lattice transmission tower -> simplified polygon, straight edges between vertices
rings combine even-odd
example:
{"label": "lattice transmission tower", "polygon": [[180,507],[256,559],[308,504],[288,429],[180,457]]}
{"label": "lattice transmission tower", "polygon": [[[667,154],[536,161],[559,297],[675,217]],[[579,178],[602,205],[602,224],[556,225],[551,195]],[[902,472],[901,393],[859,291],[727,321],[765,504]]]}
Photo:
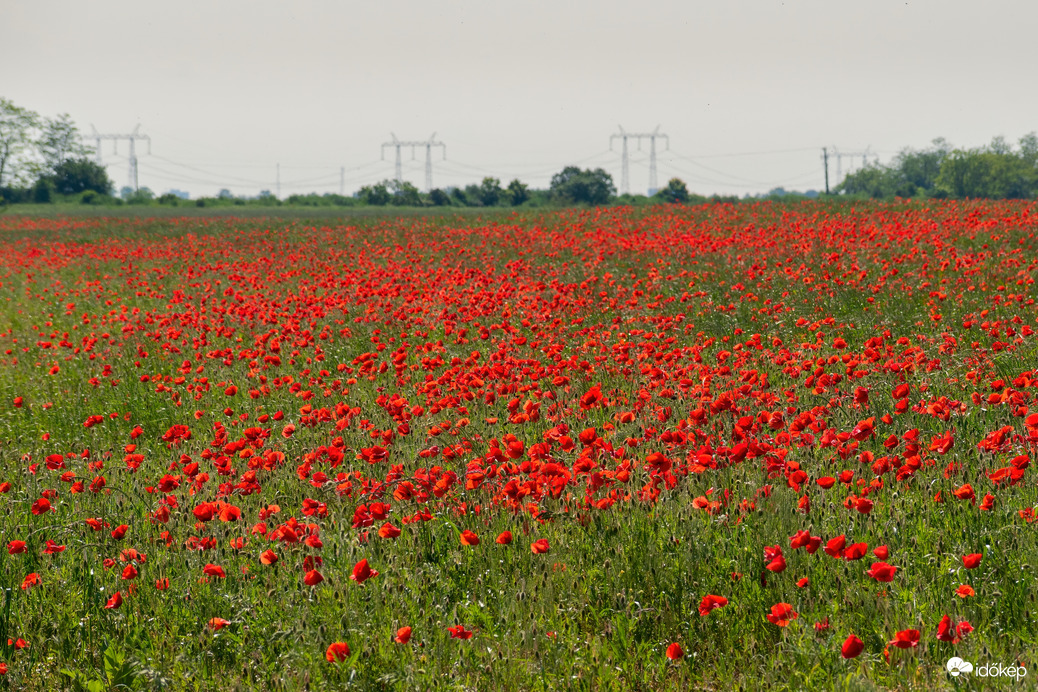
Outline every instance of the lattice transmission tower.
{"label": "lattice transmission tower", "polygon": [[101,144],[102,140],[113,140],[113,153],[117,153],[117,144],[119,140],[129,140],[129,184],[135,191],[139,191],[138,176],[138,165],[136,153],[136,141],[141,140],[148,142],[148,154],[151,154],[151,141],[150,136],[139,133],[140,127],[139,123],[130,134],[100,134],[91,124],[92,133],[89,137],[96,141],[96,163],[103,166]]}
{"label": "lattice transmission tower", "polygon": [[619,133],[610,136],[610,150],[612,150],[614,140],[620,139],[622,143],[622,164],[620,194],[630,194],[628,139],[636,139],[640,151],[642,139],[648,139],[650,143],[650,167],[648,196],[654,196],[658,190],[656,148],[656,138],[665,140],[666,147],[669,151],[669,135],[659,133],[659,125],[651,133],[633,133],[627,132],[619,125]]}
{"label": "lattice transmission tower", "polygon": [[425,163],[425,193],[432,191],[432,148],[441,146],[442,152],[442,160],[446,159],[445,143],[435,141],[436,133],[432,134],[428,140],[420,141],[404,141],[398,140],[395,134],[391,133],[392,140],[382,144],[382,160],[385,160],[385,147],[395,147],[395,179],[398,183],[402,182],[402,164],[401,151],[402,147],[412,147],[412,160],[416,159],[415,152],[417,147],[424,147],[426,152]]}

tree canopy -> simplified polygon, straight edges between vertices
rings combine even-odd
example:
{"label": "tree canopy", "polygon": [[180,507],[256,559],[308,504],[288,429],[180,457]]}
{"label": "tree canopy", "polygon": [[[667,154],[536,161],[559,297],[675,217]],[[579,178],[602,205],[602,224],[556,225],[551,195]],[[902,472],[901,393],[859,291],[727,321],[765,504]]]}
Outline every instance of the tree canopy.
{"label": "tree canopy", "polygon": [[610,174],[600,168],[592,170],[588,169],[582,170],[575,166],[568,166],[552,178],[550,188],[551,195],[561,201],[572,203],[580,203],[594,205],[607,203],[616,193],[616,189]]}
{"label": "tree canopy", "polygon": [[1012,199],[1038,196],[1038,136],[1032,133],[1022,137],[1016,150],[1001,137],[997,137],[986,147],[953,150],[945,140],[936,138],[930,148],[922,150],[903,149],[888,166],[872,165],[848,175],[835,189],[836,193],[882,198],[896,197],[977,198]]}

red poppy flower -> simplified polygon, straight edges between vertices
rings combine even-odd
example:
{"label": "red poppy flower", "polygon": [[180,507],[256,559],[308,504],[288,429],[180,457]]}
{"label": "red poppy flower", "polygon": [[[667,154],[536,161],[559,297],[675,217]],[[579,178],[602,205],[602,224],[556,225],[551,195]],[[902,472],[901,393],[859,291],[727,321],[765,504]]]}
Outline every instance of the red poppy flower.
{"label": "red poppy flower", "polygon": [[877,581],[882,582],[892,582],[894,578],[897,568],[884,562],[875,562],[866,573]]}
{"label": "red poppy flower", "polygon": [[531,549],[534,554],[541,554],[548,553],[550,549],[549,544],[547,540],[542,538],[543,539],[539,539],[531,544]]}
{"label": "red poppy flower", "polygon": [[498,535],[496,539],[496,543],[503,545],[507,545],[511,543],[513,539],[512,533],[507,530]]}
{"label": "red poppy flower", "polygon": [[170,582],[168,578],[161,578],[156,580],[155,587],[159,591],[166,590],[170,587]]}
{"label": "red poppy flower", "polygon": [[699,605],[699,614],[704,617],[708,615],[712,610],[726,606],[728,603],[728,599],[722,596],[711,595],[704,596]]}
{"label": "red poppy flower", "polygon": [[230,624],[230,622],[222,618],[217,617],[213,617],[208,621],[207,625],[210,629],[214,631],[218,631],[224,627]]}
{"label": "red poppy flower", "polygon": [[956,594],[961,598],[965,598],[975,596],[976,593],[972,586],[966,585],[962,585],[956,589]]}
{"label": "red poppy flower", "polygon": [[975,569],[981,562],[982,558],[982,554],[978,553],[974,553],[963,556],[962,560],[963,564],[966,569]]}
{"label": "red poppy flower", "polygon": [[48,555],[60,553],[66,551],[66,546],[56,544],[53,540],[47,539],[45,547],[43,553]]}
{"label": "red poppy flower", "polygon": [[7,549],[9,554],[12,555],[23,553],[26,553],[28,550],[27,546],[25,542],[20,540],[14,540],[8,543]]}
{"label": "red poppy flower", "polygon": [[836,483],[836,479],[830,476],[825,476],[817,479],[816,482],[818,485],[824,489],[829,489]]}
{"label": "red poppy flower", "polygon": [[33,572],[27,575],[20,586],[23,591],[27,591],[41,583],[40,577],[38,573]]}
{"label": "red poppy flower", "polygon": [[843,552],[843,555],[846,560],[851,561],[861,559],[867,552],[868,548],[867,544],[862,542],[863,543],[856,543],[846,547]]}
{"label": "red poppy flower", "polygon": [[786,569],[787,565],[785,558],[782,554],[778,554],[769,562],[764,566],[768,570],[776,573],[780,573]]}
{"label": "red poppy flower", "polygon": [[401,529],[400,529],[391,523],[387,522],[378,530],[378,535],[382,538],[394,539],[401,535]]}
{"label": "red poppy flower", "polygon": [[45,514],[51,510],[51,504],[47,498],[39,498],[31,505],[31,514],[36,515]]}
{"label": "red poppy flower", "polygon": [[362,584],[368,579],[378,576],[379,572],[370,569],[367,559],[363,559],[355,564],[350,579],[355,581],[358,584]]}
{"label": "red poppy flower", "polygon": [[872,550],[873,554],[880,560],[886,560],[889,556],[889,551],[888,546],[884,545],[876,547]]}
{"label": "red poppy flower", "polygon": [[938,640],[952,643],[957,643],[959,640],[951,620],[949,616],[946,613],[942,618],[937,628],[936,637]]}
{"label": "red poppy flower", "polygon": [[841,535],[829,540],[823,549],[825,553],[835,558],[839,559],[843,557],[843,551],[846,544],[846,540],[845,536],[841,534]]}
{"label": "red poppy flower", "polygon": [[118,609],[122,605],[123,599],[121,593],[117,591],[108,599],[104,609]]}
{"label": "red poppy flower", "polygon": [[666,651],[667,658],[671,660],[680,660],[684,655],[684,651],[679,643],[676,642],[669,645]]}
{"label": "red poppy flower", "polygon": [[919,630],[904,630],[896,633],[894,639],[889,642],[890,645],[903,649],[918,647],[920,636]]}
{"label": "red poppy flower", "polygon": [[131,580],[135,579],[138,575],[138,571],[133,564],[127,564],[124,568],[121,575],[122,580]]}
{"label": "red poppy flower", "polygon": [[808,577],[804,577],[799,580],[796,583],[799,588],[804,588],[809,585],[810,581]]}
{"label": "red poppy flower", "polygon": [[209,563],[204,566],[203,571],[205,575],[221,578],[226,578],[226,573],[222,567],[214,564]]}
{"label": "red poppy flower", "polygon": [[473,636],[473,632],[465,629],[464,626],[459,624],[458,626],[448,628],[451,638],[461,639],[465,640],[469,639]]}
{"label": "red poppy flower", "polygon": [[851,633],[846,639],[841,649],[841,656],[845,659],[852,659],[857,657],[864,650],[864,643],[858,637]]}
{"label": "red poppy flower", "polygon": [[270,566],[275,564],[280,560],[276,553],[273,550],[269,549],[260,554],[260,560],[261,564]]}
{"label": "red poppy flower", "polygon": [[396,643],[403,644],[407,644],[410,640],[412,632],[412,628],[409,626],[405,626],[398,629],[396,634],[393,639]]}
{"label": "red poppy flower", "polygon": [[328,662],[334,663],[344,661],[350,656],[350,648],[345,642],[336,642],[329,645],[326,651],[325,657]]}
{"label": "red poppy flower", "polygon": [[799,614],[795,612],[790,604],[781,602],[772,606],[771,611],[767,616],[768,621],[779,627],[786,627],[789,622],[798,618]]}
{"label": "red poppy flower", "polygon": [[318,570],[314,569],[307,572],[304,577],[304,583],[309,586],[315,586],[324,580],[323,575]]}
{"label": "red poppy flower", "polygon": [[460,541],[463,546],[478,546],[480,542],[479,536],[470,530],[466,530],[461,533]]}

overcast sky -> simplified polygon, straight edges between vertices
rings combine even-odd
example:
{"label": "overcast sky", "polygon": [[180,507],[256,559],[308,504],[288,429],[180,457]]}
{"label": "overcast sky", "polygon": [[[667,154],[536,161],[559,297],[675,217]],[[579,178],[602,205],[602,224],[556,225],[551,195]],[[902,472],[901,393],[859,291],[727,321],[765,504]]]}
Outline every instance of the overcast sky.
{"label": "overcast sky", "polygon": [[[338,192],[344,166],[346,192],[394,175],[392,150],[380,162],[381,146],[394,133],[402,140],[426,140],[433,132],[446,146],[446,162],[434,157],[435,187],[473,183],[488,175],[547,188],[551,175],[567,164],[606,168],[620,186],[620,145],[609,151],[610,135],[625,130],[668,134],[670,149],[660,140],[659,184],[677,175],[698,193],[758,193],[779,186],[800,190],[824,188],[821,147],[875,152],[884,163],[903,146],[924,147],[938,135],[963,148],[983,145],[999,134],[1013,142],[1038,128],[1038,3],[1033,0],[856,0],[737,0],[633,2],[383,0],[379,2],[235,0],[152,2],[109,0],[0,0],[0,95],[48,117],[67,111],[84,132],[126,133],[139,123],[152,142],[140,150],[140,183],[159,193],[176,188],[198,196],[226,188],[242,196],[275,189],[279,162],[282,196],[306,191]],[[107,142],[102,155],[117,188],[127,184],[127,145]],[[649,178],[647,140],[640,151],[631,143],[630,185],[633,192],[645,192]],[[424,150],[404,154],[404,178],[424,188]],[[831,184],[836,183],[836,159],[831,162]]]}

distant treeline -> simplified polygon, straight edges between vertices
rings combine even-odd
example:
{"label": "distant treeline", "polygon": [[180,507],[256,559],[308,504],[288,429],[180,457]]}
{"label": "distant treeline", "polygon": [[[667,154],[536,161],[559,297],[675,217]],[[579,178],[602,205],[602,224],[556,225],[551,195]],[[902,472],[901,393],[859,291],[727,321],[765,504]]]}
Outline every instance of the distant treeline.
{"label": "distant treeline", "polygon": [[921,150],[903,149],[889,165],[871,165],[849,174],[833,191],[839,194],[875,198],[964,198],[1029,199],[1038,197],[1038,135],[1031,133],[1020,139],[1016,149],[1001,137],[996,137],[988,146],[972,149],[954,149],[943,139],[934,140],[931,147]]}

